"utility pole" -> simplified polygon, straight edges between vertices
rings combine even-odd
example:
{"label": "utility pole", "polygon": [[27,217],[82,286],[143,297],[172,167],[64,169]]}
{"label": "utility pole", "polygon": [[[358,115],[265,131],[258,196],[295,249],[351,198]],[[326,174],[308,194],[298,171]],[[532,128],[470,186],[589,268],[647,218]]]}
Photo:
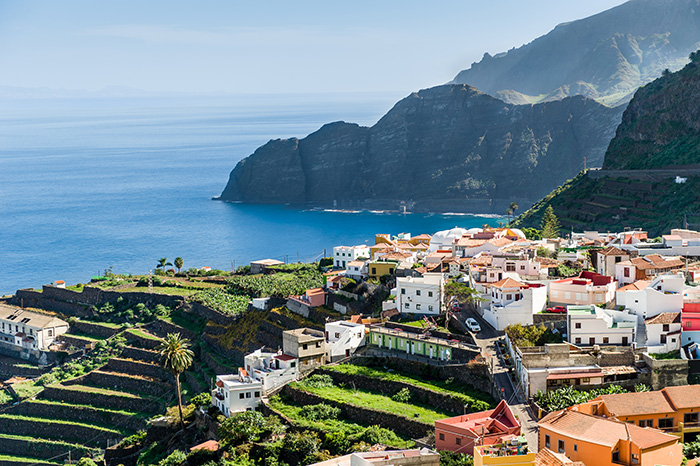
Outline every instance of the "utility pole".
{"label": "utility pole", "polygon": [[152,293],[153,291],[153,283],[152,272],[153,271],[149,270],[148,283],[148,289],[149,293]]}

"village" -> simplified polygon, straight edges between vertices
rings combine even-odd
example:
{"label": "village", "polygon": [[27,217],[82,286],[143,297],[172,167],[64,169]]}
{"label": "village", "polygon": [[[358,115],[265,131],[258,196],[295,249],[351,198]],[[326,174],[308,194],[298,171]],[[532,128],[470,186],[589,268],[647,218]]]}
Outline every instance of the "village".
{"label": "village", "polygon": [[[641,230],[557,234],[486,225],[482,228],[455,228],[430,234],[377,234],[369,244],[335,246],[330,256],[310,265],[262,258],[232,273],[202,267],[183,271],[181,258],[171,270],[162,258],[154,275],[115,274],[110,270],[86,284],[68,285],[60,280],[39,289],[23,289],[0,301],[0,459],[1,465],[52,465],[86,460],[111,466],[207,464],[225,459],[241,465],[305,464],[340,465],[373,464],[531,466],[682,465],[700,455],[700,269],[700,232],[677,228],[656,239]],[[168,364],[170,353],[184,358],[179,365]]]}

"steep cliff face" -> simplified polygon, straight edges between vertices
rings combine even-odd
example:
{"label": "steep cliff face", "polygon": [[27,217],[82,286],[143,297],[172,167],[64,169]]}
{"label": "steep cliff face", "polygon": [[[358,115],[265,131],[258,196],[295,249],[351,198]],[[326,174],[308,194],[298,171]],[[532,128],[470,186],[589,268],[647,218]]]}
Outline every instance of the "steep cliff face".
{"label": "steep cliff face", "polygon": [[[624,113],[621,123],[606,153],[602,170],[582,174],[562,185],[521,215],[515,223],[520,226],[537,226],[546,207],[551,205],[565,227],[620,230],[624,227],[641,227],[656,235],[666,232],[671,228],[683,227],[686,221],[697,228],[700,220],[700,108],[700,52],[692,55],[692,62],[678,73],[669,73],[638,90]],[[676,175],[686,178],[685,182],[676,184]]]}
{"label": "steep cliff face", "polygon": [[504,203],[518,201],[523,206],[533,202],[582,169],[585,157],[589,166],[599,166],[622,110],[609,108],[581,96],[535,105],[512,105],[482,93],[467,85],[445,85],[415,93],[400,101],[376,124],[369,128],[342,122],[329,124],[303,139],[272,140],[239,163],[232,172],[221,199],[247,202],[280,203],[395,208],[400,201],[413,201],[417,210],[501,211]]}
{"label": "steep cliff face", "polygon": [[692,55],[694,60],[678,73],[669,73],[638,90],[625,112],[621,123],[606,153],[604,169],[653,169],[700,164],[700,52]]}
{"label": "steep cliff face", "polygon": [[452,83],[465,83],[476,87],[485,92],[513,103],[544,101],[559,99],[571,95],[585,95],[610,105],[627,102],[638,87],[660,76],[663,69],[678,70],[687,62],[688,54],[700,47],[700,0],[632,0],[624,4],[587,18],[559,25],[549,33],[525,45],[494,56],[485,54],[482,60],[456,76]]}

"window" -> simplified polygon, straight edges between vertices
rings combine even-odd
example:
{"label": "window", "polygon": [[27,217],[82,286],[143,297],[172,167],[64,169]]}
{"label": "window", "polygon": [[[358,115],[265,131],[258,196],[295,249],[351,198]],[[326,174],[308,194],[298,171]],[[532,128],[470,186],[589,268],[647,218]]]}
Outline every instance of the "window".
{"label": "window", "polygon": [[639,455],[634,453],[632,453],[632,464],[639,464]]}
{"label": "window", "polygon": [[259,391],[255,391],[255,395],[254,393],[255,398],[259,398],[260,397],[260,393]]}
{"label": "window", "polygon": [[667,342],[667,336],[664,334],[663,333],[660,337],[660,343],[662,344],[666,344]]}
{"label": "window", "polygon": [[580,337],[576,337],[575,339],[575,343],[577,344],[581,344],[581,339]]}
{"label": "window", "polygon": [[455,438],[456,445],[461,445],[461,439],[460,437],[456,437],[456,440]]}
{"label": "window", "polygon": [[581,381],[582,384],[589,383],[590,383],[590,378],[582,378]]}
{"label": "window", "polygon": [[340,338],[340,334],[339,332],[335,332],[335,338]]}
{"label": "window", "polygon": [[433,293],[432,291],[428,291],[428,297],[433,297]]}
{"label": "window", "polygon": [[673,428],[673,418],[662,418],[658,420],[658,428],[663,429],[668,429]]}
{"label": "window", "polygon": [[506,295],[506,300],[511,300],[511,295],[509,294]]}
{"label": "window", "polygon": [[697,413],[685,413],[684,416],[684,422],[685,424],[692,423],[698,423],[698,415],[699,413],[695,412]]}
{"label": "window", "polygon": [[402,288],[401,290],[401,294],[404,294],[405,296],[405,290],[406,292],[405,288]]}
{"label": "window", "polygon": [[573,446],[573,450],[576,451],[577,451],[577,444],[574,444]]}
{"label": "window", "polygon": [[689,328],[691,327],[691,321],[687,321],[686,323],[686,327]]}
{"label": "window", "polygon": [[307,350],[308,349],[308,345],[307,344],[303,344],[302,346],[303,350]]}
{"label": "window", "polygon": [[549,448],[550,446],[550,436],[547,434],[545,434],[545,447]]}
{"label": "window", "polygon": [[321,347],[321,343],[322,342],[318,341],[316,343],[316,348],[320,348]]}
{"label": "window", "polygon": [[589,340],[589,345],[595,345],[595,337],[590,337]]}
{"label": "window", "polygon": [[618,451],[614,451],[612,454],[612,461],[618,463],[620,462],[620,452]]}
{"label": "window", "polygon": [[444,441],[445,439],[444,434],[442,433],[439,434],[439,439]]}
{"label": "window", "polygon": [[646,420],[639,420],[639,426],[642,427],[653,427],[653,419],[650,419]]}
{"label": "window", "polygon": [[624,268],[624,272],[623,273],[624,277],[630,277],[630,269],[628,268]]}
{"label": "window", "polygon": [[558,443],[558,452],[560,453],[564,453],[565,451],[565,443],[563,440],[559,440]]}
{"label": "window", "polygon": [[506,271],[509,272],[514,272],[515,270],[515,264],[511,263],[507,263],[506,266]]}
{"label": "window", "polygon": [[416,304],[416,310],[420,310],[421,308],[421,304]]}
{"label": "window", "polygon": [[576,322],[575,324],[575,328],[577,329],[581,329],[581,324],[580,322]]}
{"label": "window", "polygon": [[376,267],[372,267],[372,275],[376,275]]}
{"label": "window", "polygon": [[[296,366],[296,361],[292,362],[291,361],[290,366],[291,368],[295,368]],[[375,336],[375,341],[376,339],[376,334]]]}
{"label": "window", "polygon": [[239,395],[239,399],[243,399],[245,398],[245,394],[241,392]]}
{"label": "window", "polygon": [[405,303],[405,308],[408,309],[410,308],[409,303]]}
{"label": "window", "polygon": [[47,332],[47,336],[50,337],[54,336],[53,335],[53,329],[49,329]]}
{"label": "window", "polygon": [[670,325],[668,324],[663,324],[663,326],[662,331],[667,332],[670,330]]}
{"label": "window", "polygon": [[433,312],[433,307],[434,306],[430,305],[428,307],[429,312]]}
{"label": "window", "polygon": [[609,337],[603,337],[603,342],[604,344],[608,344],[609,342]]}
{"label": "window", "polygon": [[520,268],[520,270],[525,270],[525,266],[523,265],[521,265]]}
{"label": "window", "polygon": [[421,296],[421,290],[416,290],[416,296]]}
{"label": "window", "polygon": [[246,392],[246,398],[251,398],[251,392]]}

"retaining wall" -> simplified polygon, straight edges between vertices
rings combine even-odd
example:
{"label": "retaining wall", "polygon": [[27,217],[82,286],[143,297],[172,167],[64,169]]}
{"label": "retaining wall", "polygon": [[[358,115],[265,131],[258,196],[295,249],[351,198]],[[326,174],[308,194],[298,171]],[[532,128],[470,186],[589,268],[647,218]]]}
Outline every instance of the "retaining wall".
{"label": "retaining wall", "polygon": [[[413,385],[409,382],[390,381],[358,374],[351,375],[321,368],[315,371],[315,373],[326,374],[332,377],[335,384],[343,384],[365,390],[381,393],[387,396],[392,396],[402,389],[407,388],[411,394],[411,400],[431,407],[436,409],[449,411],[456,414],[463,414],[465,402],[463,398],[431,390]],[[471,409],[470,412],[479,411],[479,409]]]}
{"label": "retaining wall", "polygon": [[12,419],[0,418],[0,432],[16,435],[29,436],[40,438],[44,438],[59,439],[70,442],[78,442],[82,444],[94,447],[105,447],[108,441],[116,442],[121,439],[121,435],[102,431],[92,427],[73,424],[68,425],[59,423],[45,422],[38,420]]}
{"label": "retaining wall", "polygon": [[220,325],[228,326],[236,323],[240,315],[234,316],[229,316],[209,307],[197,302],[191,302],[190,305],[191,312],[207,320],[213,321]]}
{"label": "retaining wall", "polygon": [[157,318],[154,322],[150,324],[148,328],[154,330],[150,333],[153,333],[161,337],[165,337],[169,333],[178,333],[191,341],[195,341],[199,338],[198,334],[190,330],[166,321],[161,319],[162,318]]}
{"label": "retaining wall", "polygon": [[341,408],[345,418],[358,423],[370,425],[378,425],[391,430],[399,434],[413,438],[423,438],[429,431],[433,431],[434,427],[432,423],[425,423],[396,414],[335,402],[290,386],[286,385],[282,392],[296,403],[303,405],[307,405],[324,403],[330,405]]}
{"label": "retaining wall", "polygon": [[127,332],[125,332],[124,336],[129,344],[139,347],[152,350],[156,348],[161,342],[147,338]]}
{"label": "retaining wall", "polygon": [[83,406],[24,402],[15,406],[12,411],[13,414],[17,414],[54,419],[65,419],[89,424],[106,425],[117,428],[123,428],[136,431],[145,428],[146,424],[145,419],[128,414],[122,414],[96,409],[90,406]]}
{"label": "retaining wall", "polygon": [[109,371],[127,374],[134,374],[140,376],[150,377],[156,379],[169,382],[173,380],[173,375],[164,370],[160,365],[138,361],[134,361],[118,358],[113,358],[108,361],[107,368]]}
{"label": "retaining wall", "polygon": [[[159,381],[141,377],[124,375],[99,371],[96,370],[86,374],[80,384],[85,383],[89,385],[95,385],[105,387],[115,388],[119,390],[135,393],[160,397],[175,389],[169,385]],[[71,385],[72,380],[64,383],[66,385]]]}
{"label": "retaining wall", "polygon": [[646,353],[642,353],[642,357],[644,361],[650,369],[650,383],[652,390],[659,390],[667,386],[685,385],[688,384],[688,361],[680,359],[676,360],[655,360]]}
{"label": "retaining wall", "polygon": [[[63,445],[41,440],[24,440],[9,438],[3,438],[0,447],[0,453],[11,455],[45,459],[53,458],[65,454],[67,460],[67,452],[72,449],[72,458],[76,459],[95,450],[79,445]],[[28,463],[15,463],[28,466]],[[8,464],[0,461],[0,465]]]}
{"label": "retaining wall", "polygon": [[160,360],[160,356],[157,352],[131,346],[126,346],[123,350],[121,354],[123,358],[143,361],[157,364]]}
{"label": "retaining wall", "polygon": [[104,339],[109,338],[121,331],[121,328],[114,328],[90,322],[78,320],[75,320],[69,324],[72,328],[78,330],[78,331],[95,337]]}
{"label": "retaining wall", "polygon": [[59,386],[46,386],[41,394],[42,398],[69,403],[80,404],[88,404],[110,409],[135,411],[144,412],[162,412],[164,408],[164,403],[160,401],[135,397],[121,396],[75,390],[66,389]]}

